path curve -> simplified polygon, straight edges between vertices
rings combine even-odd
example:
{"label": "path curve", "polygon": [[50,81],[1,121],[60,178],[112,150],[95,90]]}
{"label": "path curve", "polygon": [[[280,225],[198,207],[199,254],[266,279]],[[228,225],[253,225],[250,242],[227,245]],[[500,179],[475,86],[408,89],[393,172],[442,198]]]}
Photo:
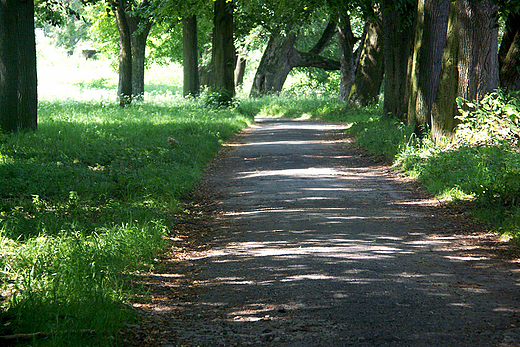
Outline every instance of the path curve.
{"label": "path curve", "polygon": [[[496,254],[475,246],[474,239],[483,232],[477,226],[443,210],[435,200],[426,198],[416,186],[402,180],[388,168],[364,156],[348,142],[343,134],[344,124],[272,118],[261,118],[208,173],[206,183],[214,198],[215,214],[198,224],[198,229],[211,236],[212,247],[191,257],[163,268],[163,272],[148,277],[153,301],[135,305],[146,317],[147,324],[131,326],[132,336],[144,345],[169,346],[508,346],[520,346],[520,275],[518,263],[497,258]],[[459,237],[460,228],[477,228]]]}

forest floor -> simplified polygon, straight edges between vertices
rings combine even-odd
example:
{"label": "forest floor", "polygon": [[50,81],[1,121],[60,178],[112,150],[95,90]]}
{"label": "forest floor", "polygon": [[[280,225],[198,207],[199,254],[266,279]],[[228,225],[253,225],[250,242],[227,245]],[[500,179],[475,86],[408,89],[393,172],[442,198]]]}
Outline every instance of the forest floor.
{"label": "forest floor", "polygon": [[157,263],[154,272],[134,278],[149,292],[132,303],[141,318],[138,323],[128,325],[122,333],[123,345],[146,346],[503,346],[520,346],[520,266],[518,250],[499,240],[483,226],[469,219],[464,204],[443,204],[425,193],[419,185],[355,147],[344,132],[345,124],[274,118],[264,118],[234,138],[208,169],[203,182],[187,201],[172,242],[171,251]]}

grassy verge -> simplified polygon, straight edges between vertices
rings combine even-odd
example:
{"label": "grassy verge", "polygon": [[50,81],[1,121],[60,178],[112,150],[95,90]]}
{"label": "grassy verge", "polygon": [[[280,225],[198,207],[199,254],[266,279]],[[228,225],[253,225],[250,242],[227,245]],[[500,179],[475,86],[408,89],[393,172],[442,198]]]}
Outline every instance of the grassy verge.
{"label": "grassy verge", "polygon": [[38,132],[0,136],[0,275],[3,305],[0,311],[0,335],[38,333],[45,334],[22,340],[23,344],[34,346],[103,346],[116,344],[114,335],[120,325],[132,318],[131,311],[124,303],[131,287],[127,274],[151,267],[154,259],[165,248],[165,237],[172,229],[175,222],[172,212],[177,210],[181,197],[196,184],[207,162],[214,156],[221,142],[248,124],[251,118],[238,110],[214,110],[202,107],[200,103],[181,100],[168,103],[140,103],[122,110],[113,103],[58,101],[40,103]]}

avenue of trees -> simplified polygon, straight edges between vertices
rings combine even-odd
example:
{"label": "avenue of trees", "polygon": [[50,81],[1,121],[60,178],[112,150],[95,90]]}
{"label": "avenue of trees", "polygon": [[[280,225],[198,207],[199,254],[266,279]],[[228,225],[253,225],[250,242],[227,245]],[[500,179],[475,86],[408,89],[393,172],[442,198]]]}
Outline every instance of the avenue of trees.
{"label": "avenue of trees", "polygon": [[[291,69],[311,67],[331,71],[339,71],[340,85],[337,96],[340,100],[360,106],[367,106],[378,102],[380,93],[384,89],[383,117],[393,117],[414,126],[418,135],[430,134],[435,143],[451,136],[456,125],[457,106],[456,99],[479,100],[497,88],[512,91],[520,90],[520,1],[516,0],[379,0],[307,0],[300,2],[281,0],[196,0],[185,2],[149,0],[116,0],[78,2],[75,7],[66,2],[62,4],[45,0],[7,0],[0,3],[0,126],[5,132],[37,128],[36,54],[34,32],[35,18],[60,25],[70,16],[81,17],[86,7],[95,6],[102,9],[97,16],[110,20],[117,29],[119,52],[119,77],[118,100],[122,107],[143,96],[147,41],[150,35],[163,35],[170,30],[178,40],[164,43],[184,65],[184,95],[198,96],[203,84],[226,100],[233,98],[236,86],[242,82],[250,44],[244,44],[253,31],[261,34],[255,39],[264,49],[249,92],[251,97],[280,93]],[[353,28],[355,21],[363,23],[360,35]],[[308,38],[309,27],[320,34]],[[208,57],[205,63],[201,59],[204,53]]]}

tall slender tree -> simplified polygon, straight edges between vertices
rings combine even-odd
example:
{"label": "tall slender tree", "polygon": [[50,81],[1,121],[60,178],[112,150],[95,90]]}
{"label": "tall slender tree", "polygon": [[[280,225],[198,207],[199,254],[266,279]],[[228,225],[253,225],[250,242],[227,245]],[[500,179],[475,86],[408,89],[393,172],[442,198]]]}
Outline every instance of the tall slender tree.
{"label": "tall slender tree", "polygon": [[124,1],[111,1],[110,4],[115,16],[119,37],[120,46],[119,59],[119,74],[118,95],[120,106],[123,107],[131,103],[133,94],[132,91],[132,36],[129,24],[127,19],[126,12],[128,4]]}
{"label": "tall slender tree", "polygon": [[234,97],[235,93],[234,74],[236,54],[234,44],[234,38],[233,11],[234,5],[233,1],[221,0],[215,0],[214,7],[214,26],[212,46],[212,69],[214,74],[213,85],[210,87],[215,91],[221,94],[225,102],[229,101]]}
{"label": "tall slender tree", "polygon": [[35,130],[37,126],[37,88],[36,51],[34,17],[34,0],[1,0],[0,5],[0,130],[11,132],[30,129]]}
{"label": "tall slender tree", "polygon": [[200,84],[198,66],[198,49],[197,26],[197,17],[194,15],[182,19],[183,37],[183,96],[198,96],[200,92]]}
{"label": "tall slender tree", "polygon": [[501,43],[499,53],[500,84],[501,88],[510,91],[516,91],[520,90],[520,8],[517,12],[509,13],[506,15],[505,30]]}
{"label": "tall slender tree", "polygon": [[397,5],[391,0],[383,0],[383,16],[384,50],[385,92],[384,98],[383,113],[383,117],[394,117],[398,119],[405,119],[407,113],[409,96],[408,83],[408,77],[413,44],[413,19],[416,9],[416,0],[405,1]]}

